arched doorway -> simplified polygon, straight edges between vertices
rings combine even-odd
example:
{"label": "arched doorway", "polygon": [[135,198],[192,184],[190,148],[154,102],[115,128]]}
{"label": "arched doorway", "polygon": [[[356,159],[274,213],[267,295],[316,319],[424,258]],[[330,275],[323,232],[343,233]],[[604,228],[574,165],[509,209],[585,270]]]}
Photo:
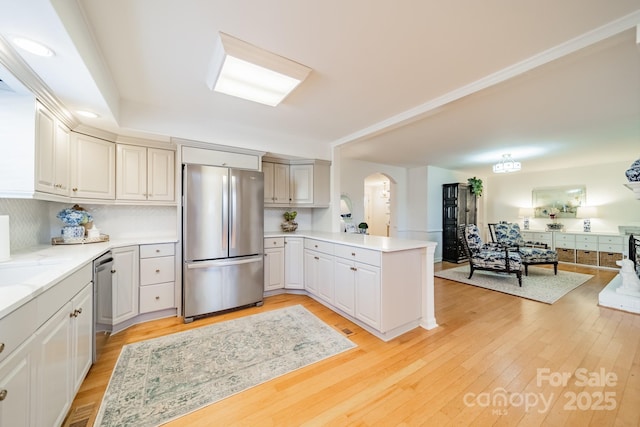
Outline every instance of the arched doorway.
{"label": "arched doorway", "polygon": [[376,173],[366,177],[364,183],[364,211],[365,221],[368,225],[368,232],[370,235],[383,236],[389,236],[390,234],[392,207],[392,182],[388,176],[380,173]]}

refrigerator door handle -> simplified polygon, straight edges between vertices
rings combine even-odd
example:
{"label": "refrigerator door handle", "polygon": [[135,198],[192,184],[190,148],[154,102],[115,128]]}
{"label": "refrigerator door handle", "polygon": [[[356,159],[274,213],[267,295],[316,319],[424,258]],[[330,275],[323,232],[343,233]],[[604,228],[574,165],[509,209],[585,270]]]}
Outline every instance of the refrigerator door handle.
{"label": "refrigerator door handle", "polygon": [[228,209],[229,205],[229,197],[228,180],[228,176],[223,176],[222,179],[222,225],[221,223],[222,231],[222,247],[224,250],[228,250],[229,222],[229,213]]}
{"label": "refrigerator door handle", "polygon": [[236,259],[213,260],[211,261],[201,261],[193,263],[187,263],[186,266],[187,269],[197,269],[215,267],[231,266],[256,262],[260,262],[264,258],[260,255],[248,258]]}
{"label": "refrigerator door handle", "polygon": [[232,174],[230,179],[231,179],[230,197],[231,199],[231,208],[229,220],[230,222],[230,248],[236,248],[236,238],[237,232],[236,228],[237,202],[237,180],[236,176]]}

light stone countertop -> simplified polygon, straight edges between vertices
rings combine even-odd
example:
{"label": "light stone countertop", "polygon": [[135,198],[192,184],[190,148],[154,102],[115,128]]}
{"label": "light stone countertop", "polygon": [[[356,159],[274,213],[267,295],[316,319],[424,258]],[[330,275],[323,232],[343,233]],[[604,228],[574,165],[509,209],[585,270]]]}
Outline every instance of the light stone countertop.
{"label": "light stone countertop", "polygon": [[0,319],[7,315],[22,305],[33,299],[99,256],[114,248],[135,245],[165,243],[176,243],[178,238],[160,237],[158,238],[138,238],[116,239],[105,242],[70,245],[41,245],[11,254],[11,260],[0,263]]}
{"label": "light stone countertop", "polygon": [[304,231],[297,230],[294,232],[266,232],[264,237],[300,237],[316,239],[333,243],[342,244],[385,252],[392,252],[437,246],[436,242],[377,236],[352,233]]}

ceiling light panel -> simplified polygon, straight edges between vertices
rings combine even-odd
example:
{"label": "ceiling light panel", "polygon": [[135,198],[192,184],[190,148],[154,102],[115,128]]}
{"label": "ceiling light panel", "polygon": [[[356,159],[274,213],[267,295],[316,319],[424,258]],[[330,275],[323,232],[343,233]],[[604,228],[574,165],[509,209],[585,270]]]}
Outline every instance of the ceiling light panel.
{"label": "ceiling light panel", "polygon": [[211,90],[272,106],[278,105],[283,100],[307,77],[311,69],[296,62],[264,50],[224,33],[219,33],[207,78],[207,85]]}

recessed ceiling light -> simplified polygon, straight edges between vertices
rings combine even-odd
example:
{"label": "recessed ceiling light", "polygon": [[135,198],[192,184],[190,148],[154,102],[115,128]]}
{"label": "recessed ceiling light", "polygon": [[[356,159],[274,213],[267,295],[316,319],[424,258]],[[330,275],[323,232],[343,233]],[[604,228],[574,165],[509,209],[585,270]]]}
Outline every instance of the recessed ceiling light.
{"label": "recessed ceiling light", "polygon": [[77,113],[78,114],[84,117],[91,118],[98,118],[99,116],[99,115],[93,112],[84,110],[78,110]]}
{"label": "recessed ceiling light", "polygon": [[50,57],[54,55],[54,51],[42,44],[29,39],[18,37],[14,37],[12,40],[15,45],[24,50],[33,54],[40,56],[46,57]]}
{"label": "recessed ceiling light", "polygon": [[271,106],[276,106],[285,98],[307,77],[311,69],[303,65],[260,48],[221,32],[217,40],[207,79],[207,85],[212,90]]}

